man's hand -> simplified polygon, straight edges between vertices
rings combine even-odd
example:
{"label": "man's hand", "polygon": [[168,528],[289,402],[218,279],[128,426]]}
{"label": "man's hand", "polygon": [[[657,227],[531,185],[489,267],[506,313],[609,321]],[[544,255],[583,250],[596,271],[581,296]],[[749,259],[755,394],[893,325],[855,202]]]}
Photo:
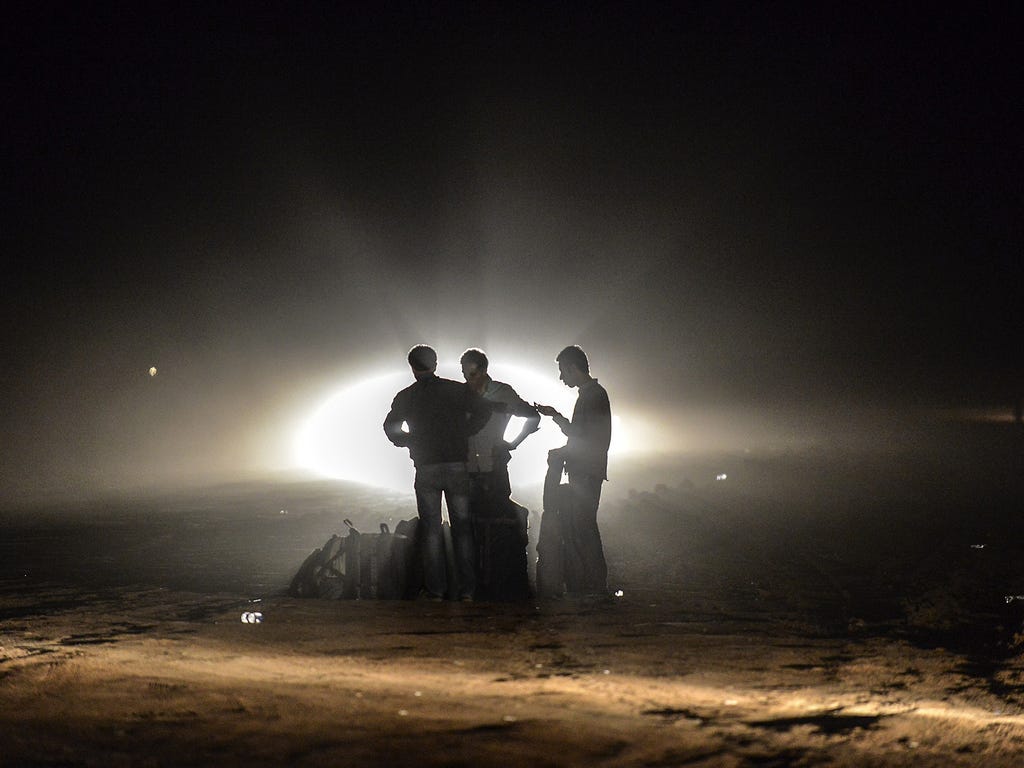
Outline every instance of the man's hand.
{"label": "man's hand", "polygon": [[541,415],[552,417],[557,417],[561,418],[562,416],[553,406],[543,405],[537,403],[533,403],[534,406]]}

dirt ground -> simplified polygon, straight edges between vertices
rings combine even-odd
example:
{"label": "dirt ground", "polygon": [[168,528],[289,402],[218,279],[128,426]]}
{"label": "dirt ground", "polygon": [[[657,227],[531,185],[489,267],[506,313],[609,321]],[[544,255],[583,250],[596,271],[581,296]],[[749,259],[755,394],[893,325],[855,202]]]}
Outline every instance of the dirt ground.
{"label": "dirt ground", "polygon": [[[510,606],[414,603],[328,602],[273,598],[254,606],[231,596],[112,589],[92,595],[78,607],[8,625],[3,638],[2,729],[5,765],[701,765],[1019,765],[1024,756],[1024,723],[1019,700],[1021,661],[1002,665],[993,679],[979,679],[962,655],[945,649],[922,650],[900,640],[824,636],[810,627],[748,616],[698,615],[679,603],[649,603],[650,595],[599,606],[573,603]],[[266,619],[257,625],[242,624],[240,613],[258,606]]]}
{"label": "dirt ground", "polygon": [[[1020,453],[1000,451],[972,481],[945,462],[907,464],[792,455],[732,457],[676,470],[673,483],[607,488],[602,515],[613,590],[622,593],[600,602],[455,603],[299,600],[281,593],[292,571],[347,513],[359,524],[403,514],[406,499],[345,486],[248,487],[184,498],[134,499],[79,510],[5,512],[0,589],[0,764],[4,766],[366,766],[1018,766],[1024,763],[1024,676],[1020,504],[1015,478]],[[261,612],[262,623],[242,623],[243,612]]]}

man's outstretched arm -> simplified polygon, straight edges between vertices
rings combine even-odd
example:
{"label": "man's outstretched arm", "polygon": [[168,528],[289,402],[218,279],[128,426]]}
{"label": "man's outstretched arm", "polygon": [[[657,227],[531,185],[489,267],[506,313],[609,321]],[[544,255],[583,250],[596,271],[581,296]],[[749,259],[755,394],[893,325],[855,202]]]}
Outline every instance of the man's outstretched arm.
{"label": "man's outstretched arm", "polygon": [[566,436],[578,435],[580,431],[578,429],[574,431],[572,423],[552,406],[544,405],[535,403],[536,410],[541,415],[551,417],[556,424]]}

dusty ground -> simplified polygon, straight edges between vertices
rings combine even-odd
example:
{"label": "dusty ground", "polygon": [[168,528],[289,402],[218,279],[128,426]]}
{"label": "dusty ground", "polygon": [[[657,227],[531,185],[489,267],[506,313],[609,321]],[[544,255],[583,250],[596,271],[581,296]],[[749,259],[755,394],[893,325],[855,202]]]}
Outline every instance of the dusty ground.
{"label": "dusty ground", "polygon": [[[825,463],[802,456],[740,457],[688,468],[672,484],[608,488],[602,514],[614,588],[623,594],[605,603],[452,604],[295,600],[280,591],[304,554],[329,534],[343,512],[366,523],[404,513],[405,500],[350,487],[297,486],[222,490],[209,496],[150,500],[143,515],[137,499],[74,511],[6,513],[0,605],[0,766],[230,765],[815,766],[1024,765],[1024,668],[1021,602],[1005,599],[1022,593],[1017,454],[1001,450],[982,476],[968,478],[945,462],[877,465],[832,456]],[[241,613],[260,610],[263,623],[243,624]]]}

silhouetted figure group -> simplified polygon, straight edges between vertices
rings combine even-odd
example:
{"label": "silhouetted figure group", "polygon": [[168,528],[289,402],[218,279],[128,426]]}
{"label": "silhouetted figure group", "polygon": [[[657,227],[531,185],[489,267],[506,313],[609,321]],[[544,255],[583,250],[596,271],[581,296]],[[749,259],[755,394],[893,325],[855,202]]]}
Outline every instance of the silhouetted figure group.
{"label": "silhouetted figure group", "polygon": [[[607,457],[611,434],[611,415],[607,392],[590,374],[588,357],[578,345],[564,348],[556,358],[561,382],[580,391],[571,420],[550,406],[525,402],[509,384],[493,380],[488,373],[488,358],[481,349],[467,349],[460,358],[465,384],[436,376],[437,354],[430,346],[416,345],[407,354],[415,381],[396,395],[382,428],[393,445],[407,448],[415,467],[415,489],[426,599],[443,601],[452,576],[457,584],[456,598],[470,603],[477,594],[478,566],[474,524],[519,506],[512,502],[508,466],[513,451],[540,426],[541,416],[549,416],[567,437],[566,446],[549,452],[538,553],[538,591],[541,597],[580,596],[606,596],[607,571],[597,519],[602,484],[607,478]],[[451,533],[454,574],[448,571],[441,511],[442,494],[447,504]],[[506,442],[505,434],[512,415],[525,420],[515,439]],[[569,483],[560,483],[564,470]]]}

